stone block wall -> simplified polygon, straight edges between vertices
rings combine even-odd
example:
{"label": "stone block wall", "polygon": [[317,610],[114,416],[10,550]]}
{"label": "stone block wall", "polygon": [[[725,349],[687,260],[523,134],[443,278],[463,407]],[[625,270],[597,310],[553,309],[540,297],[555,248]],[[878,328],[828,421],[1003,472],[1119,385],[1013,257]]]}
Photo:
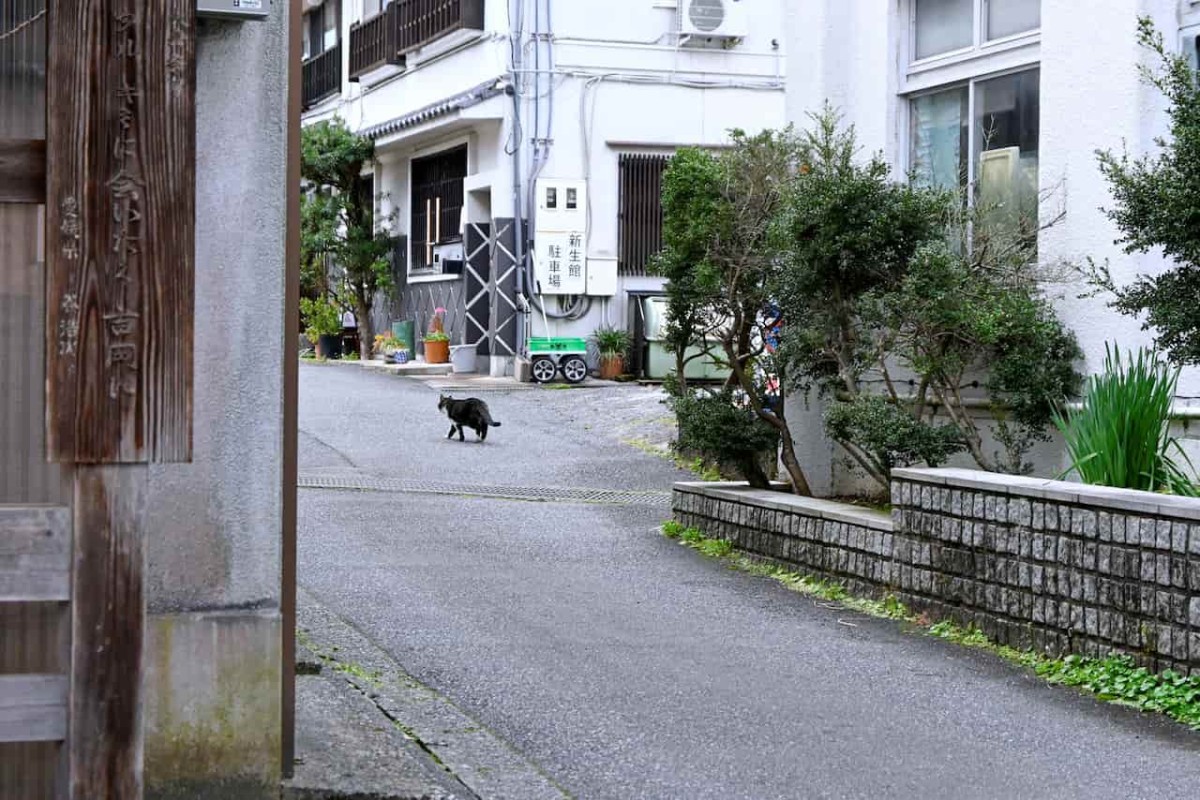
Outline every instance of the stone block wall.
{"label": "stone block wall", "polygon": [[872,594],[881,586],[891,585],[895,578],[895,564],[891,557],[893,547],[892,520],[885,514],[846,504],[763,490],[752,490],[741,484],[685,483],[675,485],[673,504],[676,519],[683,524],[704,531],[708,536],[728,540],[743,551],[797,566],[800,570],[844,583],[851,592]]}
{"label": "stone block wall", "polygon": [[1200,673],[1200,501],[1111,488],[959,470],[898,470],[893,473],[892,496],[896,536],[897,594],[914,606],[976,625],[1003,643],[1061,654],[1105,655],[1115,650],[1131,653],[1151,667]]}
{"label": "stone block wall", "polygon": [[726,484],[678,484],[674,494],[675,519],[749,552],[791,564],[800,571],[844,583],[853,592],[877,597],[892,593],[915,610],[977,627],[999,642],[1058,655],[1069,653],[1100,656],[1116,651],[1129,653],[1152,668],[1200,674],[1200,501],[1109,488],[952,469],[894,471],[891,517],[855,506]]}

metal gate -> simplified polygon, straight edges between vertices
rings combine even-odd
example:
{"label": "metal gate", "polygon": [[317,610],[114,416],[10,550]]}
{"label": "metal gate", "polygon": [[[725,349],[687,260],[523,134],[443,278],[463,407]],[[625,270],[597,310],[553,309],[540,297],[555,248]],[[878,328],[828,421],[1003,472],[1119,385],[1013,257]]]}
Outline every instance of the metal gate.
{"label": "metal gate", "polygon": [[9,798],[140,798],[142,746],[143,520],[147,462],[191,460],[194,167],[194,5],[187,0],[0,0],[0,795]]}

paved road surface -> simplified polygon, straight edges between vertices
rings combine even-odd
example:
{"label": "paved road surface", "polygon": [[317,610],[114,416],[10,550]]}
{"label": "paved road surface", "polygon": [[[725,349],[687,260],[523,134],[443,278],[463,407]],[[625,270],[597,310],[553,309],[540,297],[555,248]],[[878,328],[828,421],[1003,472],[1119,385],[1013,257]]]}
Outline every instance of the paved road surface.
{"label": "paved road surface", "polygon": [[[391,653],[410,673],[451,698],[580,798],[1183,798],[1200,798],[1200,734],[1050,686],[981,653],[901,631],[896,625],[817,605],[766,580],[733,572],[663,538],[656,529],[669,510],[651,505],[536,503],[447,495],[305,490],[301,492],[300,582],[312,595]],[[445,441],[448,426],[435,413],[437,391],[419,383],[345,367],[306,365],[301,369],[301,468],[304,473],[535,486],[665,489],[682,475],[667,462],[621,444],[631,430],[653,430],[663,413],[653,392],[633,386],[590,390],[487,392],[494,417],[505,423],[483,446]]]}

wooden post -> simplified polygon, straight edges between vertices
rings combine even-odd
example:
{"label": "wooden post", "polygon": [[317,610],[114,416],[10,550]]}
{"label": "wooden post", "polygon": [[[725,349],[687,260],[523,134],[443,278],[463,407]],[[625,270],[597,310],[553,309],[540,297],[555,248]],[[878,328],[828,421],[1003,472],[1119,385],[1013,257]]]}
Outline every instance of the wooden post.
{"label": "wooden post", "polygon": [[147,467],[143,465],[82,466],[76,472],[74,506],[76,540],[72,641],[72,675],[69,750],[72,798],[138,798],[142,797],[143,707],[142,691],[145,606],[143,591],[143,540]]}
{"label": "wooden post", "polygon": [[147,463],[190,461],[192,447],[195,146],[195,0],[51,0],[47,93],[47,437],[49,458],[76,464],[69,747],[71,798],[140,798],[142,793],[144,587],[143,583]]}
{"label": "wooden post", "polygon": [[288,93],[286,207],[287,212],[285,311],[284,315],[283,366],[284,391],[281,538],[281,607],[282,625],[281,772],[284,777],[293,776],[295,755],[295,664],[297,545],[298,408],[298,381],[299,363],[297,345],[300,322],[299,306],[300,288],[300,126],[302,106],[302,69],[301,52],[303,13],[303,0],[290,0],[288,12]]}

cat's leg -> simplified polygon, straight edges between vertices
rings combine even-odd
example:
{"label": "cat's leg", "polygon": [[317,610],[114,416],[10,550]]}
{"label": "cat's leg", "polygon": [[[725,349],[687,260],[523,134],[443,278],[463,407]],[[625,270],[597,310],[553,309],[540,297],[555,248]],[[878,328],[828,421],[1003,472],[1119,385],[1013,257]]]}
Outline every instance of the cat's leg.
{"label": "cat's leg", "polygon": [[486,424],[480,428],[476,430],[480,442],[486,441],[488,428],[487,428]]}
{"label": "cat's leg", "polygon": [[456,430],[456,425],[452,422],[447,438],[452,439]]}
{"label": "cat's leg", "polygon": [[462,424],[457,424],[457,430],[460,442],[465,442],[465,438],[463,426]]}

